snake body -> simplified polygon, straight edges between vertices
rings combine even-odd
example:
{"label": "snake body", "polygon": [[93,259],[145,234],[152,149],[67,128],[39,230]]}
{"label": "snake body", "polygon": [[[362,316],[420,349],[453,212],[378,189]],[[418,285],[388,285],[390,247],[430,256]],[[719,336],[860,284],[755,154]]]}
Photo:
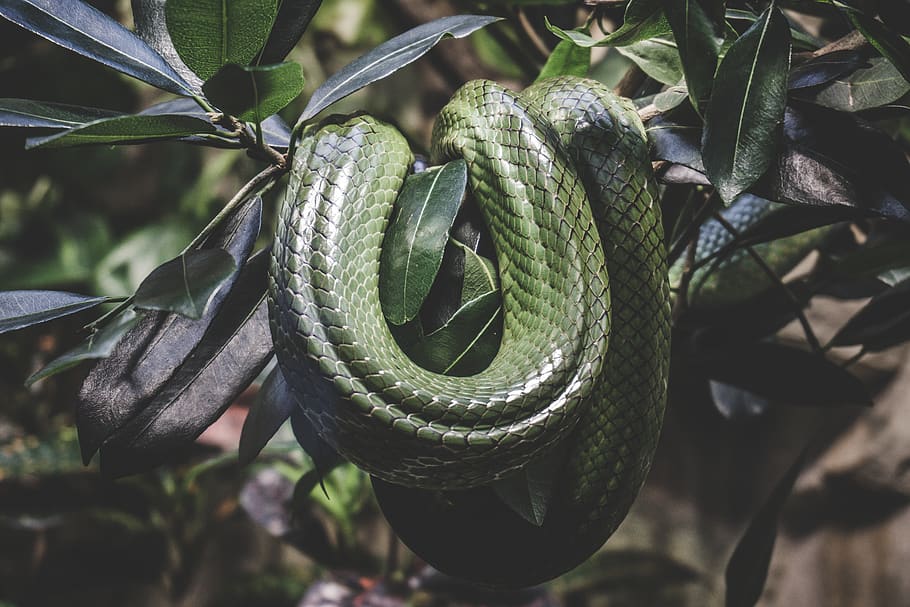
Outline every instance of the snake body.
{"label": "snake body", "polygon": [[[474,376],[450,377],[426,371],[402,353],[383,320],[377,277],[383,236],[412,157],[405,140],[394,128],[366,115],[334,120],[306,129],[294,155],[290,181],[280,209],[270,271],[270,319],[279,364],[289,384],[308,404],[306,415],[321,437],[346,457],[406,496],[398,515],[389,492],[376,490],[391,522],[412,546],[423,538],[440,538],[420,554],[444,571],[489,584],[526,585],[554,577],[583,561],[607,539],[627,512],[649,468],[663,418],[669,359],[669,296],[659,208],[643,127],[633,108],[595,81],[567,77],[542,82],[519,94],[484,80],[465,84],[440,113],[433,131],[433,153],[436,163],[464,157],[469,169],[469,184],[491,234],[497,254],[504,307],[502,347],[488,368]],[[478,488],[517,473],[531,461],[558,460],[550,504],[542,525],[533,525],[491,506],[470,510]],[[442,496],[440,510],[406,512],[427,496]],[[467,559],[450,558],[461,552],[471,552]]]}

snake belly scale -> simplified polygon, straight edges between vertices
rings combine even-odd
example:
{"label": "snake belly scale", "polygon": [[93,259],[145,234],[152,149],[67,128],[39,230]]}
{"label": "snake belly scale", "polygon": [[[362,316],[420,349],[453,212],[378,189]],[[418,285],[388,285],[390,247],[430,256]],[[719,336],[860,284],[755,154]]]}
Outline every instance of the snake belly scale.
{"label": "snake belly scale", "polygon": [[[551,578],[577,565],[601,545],[625,516],[649,468],[663,418],[669,359],[669,297],[658,201],[642,125],[633,108],[595,81],[566,77],[542,82],[519,94],[487,81],[470,81],[456,93],[437,118],[433,135],[434,162],[465,158],[470,184],[496,248],[504,306],[502,346],[488,369],[469,377],[449,377],[427,371],[402,354],[384,321],[380,305],[378,273],[383,236],[412,157],[405,140],[394,128],[366,115],[334,120],[306,129],[294,155],[291,176],[279,214],[270,272],[270,317],[279,364],[289,384],[307,403],[306,415],[321,437],[347,458],[388,485],[414,496],[413,505],[430,495],[468,495],[542,457],[561,457],[548,511],[541,526],[515,522],[517,544],[504,546],[498,514],[484,507],[489,516],[451,523],[382,503],[388,518],[404,538],[442,536],[423,557],[447,572],[489,584],[521,586]],[[467,562],[449,557],[465,549],[477,554]],[[446,506],[457,510],[458,496]]]}

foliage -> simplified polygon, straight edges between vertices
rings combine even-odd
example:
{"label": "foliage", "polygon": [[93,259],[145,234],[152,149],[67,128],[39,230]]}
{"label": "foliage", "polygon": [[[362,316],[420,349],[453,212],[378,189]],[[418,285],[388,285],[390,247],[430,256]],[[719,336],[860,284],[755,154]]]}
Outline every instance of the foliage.
{"label": "foliage", "polygon": [[[774,401],[817,406],[868,403],[867,390],[847,369],[866,352],[885,349],[910,340],[910,252],[904,242],[910,210],[906,133],[892,136],[908,109],[910,52],[903,12],[886,2],[861,4],[815,1],[634,0],[596,4],[580,28],[559,28],[544,17],[528,28],[552,47],[539,77],[596,72],[589,48],[612,47],[633,63],[620,91],[634,100],[644,121],[662,193],[669,261],[679,269],[674,306],[674,368],[693,370],[716,385]],[[101,471],[117,476],[139,472],[173,460],[251,384],[273,357],[265,304],[267,249],[255,250],[262,233],[263,196],[286,173],[297,136],[334,103],[419,59],[446,37],[462,38],[498,20],[494,16],[460,15],[423,24],[376,47],[331,76],[311,94],[293,129],[277,114],[300,96],[306,83],[300,65],[286,60],[321,2],[254,0],[226,4],[169,0],[163,13],[153,0],[132,2],[142,38],[81,0],[0,2],[0,16],[72,51],[176,96],[131,115],[115,109],[14,98],[0,99],[0,125],[24,131],[29,149],[169,141],[242,150],[265,165],[182,250],[162,250],[133,292],[94,297],[49,290],[0,292],[0,332],[17,330],[106,304],[107,311],[86,326],[85,340],[29,379],[36,382],[87,360],[102,359],[89,374],[78,397],[77,422],[83,461],[100,452]],[[467,375],[485,367],[499,348],[501,302],[494,259],[471,204],[461,205],[465,186],[464,164],[455,163],[409,176],[398,218],[390,228],[381,271],[383,310],[405,352],[432,371]],[[337,461],[307,429],[297,403],[274,368],[244,428],[240,458],[251,462],[289,417],[313,457],[297,488],[305,496]],[[755,604],[761,594],[779,512],[802,464],[802,455],[755,517],[727,570],[729,605]],[[769,288],[758,297],[721,310],[702,310],[689,301],[688,287],[696,271],[715,272],[733,256],[746,255],[767,271]],[[780,277],[764,262],[765,244],[831,224],[837,226],[819,247],[819,260],[797,277]],[[803,311],[818,296],[873,297],[827,344],[821,344]],[[522,480],[495,488],[504,501],[529,520],[541,521],[548,497],[530,469]],[[727,223],[721,210],[750,197],[789,205],[742,229]],[[831,36],[816,40],[781,9],[818,15],[839,25]],[[721,247],[699,256],[699,235],[711,219],[730,233]],[[774,342],[774,334],[793,319],[801,322],[809,350]],[[846,365],[831,361],[834,348],[855,347]],[[359,496],[364,480],[340,478],[336,480]],[[529,33],[510,21],[504,26],[513,38]],[[613,31],[601,26],[605,17],[615,17]],[[140,243],[121,256],[143,255]],[[136,233],[141,244],[161,240]]]}

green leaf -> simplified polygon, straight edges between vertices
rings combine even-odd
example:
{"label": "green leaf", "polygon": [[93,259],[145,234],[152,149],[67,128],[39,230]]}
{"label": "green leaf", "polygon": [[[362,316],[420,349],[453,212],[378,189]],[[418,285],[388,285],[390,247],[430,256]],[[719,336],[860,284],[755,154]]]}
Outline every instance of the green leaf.
{"label": "green leaf", "polygon": [[704,7],[711,0],[664,0],[664,7],[668,21],[671,26],[693,105],[697,110],[702,111],[711,94],[718,58],[723,40],[722,20],[718,20],[709,8]]}
{"label": "green leaf", "polygon": [[168,311],[193,319],[198,319],[203,315],[210,301],[227,279],[231,277],[236,267],[236,262],[228,252],[219,248],[190,251],[156,268],[139,286],[135,295],[135,304],[138,308]]}
{"label": "green leaf", "polygon": [[203,90],[207,98],[221,110],[244,121],[259,123],[277,112],[301,94],[304,87],[304,78],[301,66],[296,63],[286,62],[275,65],[247,67],[230,64],[223,67],[203,85]]}
{"label": "green leaf", "polygon": [[586,76],[590,65],[590,50],[567,40],[561,40],[553,50],[536,80],[540,81],[549,78],[565,75],[582,77]]}
{"label": "green leaf", "polygon": [[546,25],[549,30],[557,36],[565,40],[569,40],[582,47],[606,46],[621,46],[628,45],[655,37],[665,36],[671,33],[670,27],[668,23],[660,0],[631,0],[626,8],[623,23],[618,29],[603,38],[596,40],[586,33],[578,30],[564,30],[553,25],[547,20]]}
{"label": "green leaf", "polygon": [[241,464],[247,464],[253,461],[267,443],[298,406],[298,402],[283,376],[280,367],[276,364],[261,386],[244,422],[239,442],[238,455]]}
{"label": "green leaf", "polygon": [[429,370],[439,373],[455,375],[468,375],[481,371],[491,362],[499,348],[499,322],[501,307],[501,295],[497,290],[485,294],[465,304],[440,328],[426,335],[422,340],[406,351],[411,358]]}
{"label": "green leaf", "polygon": [[130,329],[136,325],[139,319],[134,313],[126,313],[118,317],[117,322],[105,327],[89,336],[83,343],[56,358],[26,380],[25,385],[30,386],[40,380],[62,372],[71,368],[86,360],[102,359],[109,356],[118,342]]}
{"label": "green leaf", "polygon": [[278,0],[168,0],[166,4],[166,17],[168,30],[175,48],[185,64],[204,80],[211,78],[220,68],[228,64],[246,65],[259,53],[268,37],[278,11]]}
{"label": "green leaf", "polygon": [[406,180],[396,202],[397,212],[386,233],[382,249],[380,272],[380,297],[384,314],[389,322],[400,326],[415,317],[428,293],[441,263],[449,232],[459,208],[467,185],[467,167],[464,160],[459,159],[442,166],[409,176]]}
{"label": "green leaf", "polygon": [[730,47],[719,68],[716,83],[706,117],[702,151],[707,175],[722,197],[728,203],[754,183],[765,171],[773,159],[777,132],[784,113],[786,102],[790,47],[789,27],[785,16],[773,5]]}
{"label": "green leaf", "polygon": [[469,302],[491,292],[499,290],[499,278],[494,263],[489,259],[478,254],[470,247],[452,238],[452,243],[464,252],[464,266],[463,283],[461,297],[461,305],[465,306]]}
{"label": "green leaf", "polygon": [[101,119],[119,116],[118,112],[96,108],[78,106],[22,99],[5,98],[0,100],[0,126],[38,128],[59,128],[68,129]]}
{"label": "green leaf", "polygon": [[565,459],[565,448],[559,448],[553,453],[530,462],[520,470],[492,484],[492,489],[502,501],[525,520],[538,527],[544,523],[556,475]]}
{"label": "green leaf", "polygon": [[164,90],[180,95],[192,95],[191,86],[157,53],[138,37],[109,16],[80,0],[20,0],[0,3],[0,15],[21,26],[61,46]]}
{"label": "green leaf", "polygon": [[688,90],[684,83],[683,84],[671,87],[654,96],[653,103],[656,109],[662,113],[666,113],[682,104],[688,97]]}
{"label": "green leaf", "polygon": [[474,15],[461,15],[441,18],[414,28],[380,45],[353,61],[326,80],[313,94],[295,126],[295,131],[299,131],[305,122],[333,103],[370,84],[385,77],[421,57],[445,37],[462,38],[487,25],[500,19],[496,17]]}
{"label": "green leaf", "polygon": [[910,44],[900,35],[891,30],[880,21],[861,13],[849,12],[848,16],[854,25],[875,48],[894,65],[897,70],[901,73],[905,80],[910,81]]}
{"label": "green leaf", "polygon": [[630,59],[649,76],[666,85],[676,85],[683,77],[683,71],[679,53],[676,44],[673,40],[661,38],[653,38],[648,40],[641,41],[634,44],[616,48],[619,52]]}
{"label": "green leaf", "polygon": [[21,329],[30,326],[89,309],[107,301],[108,297],[95,297],[59,291],[24,290],[0,292],[0,334]]}
{"label": "green leaf", "polygon": [[282,61],[298,42],[321,4],[323,0],[280,0],[278,13],[258,63],[277,63]]}
{"label": "green leaf", "polygon": [[910,84],[890,61],[883,58],[872,58],[870,67],[858,69],[847,76],[838,78],[823,88],[809,93],[804,97],[814,103],[842,111],[855,112],[885,105],[895,101],[910,91]]}
{"label": "green leaf", "polygon": [[188,115],[148,114],[138,114],[99,119],[65,131],[46,136],[29,138],[26,143],[27,149],[39,148],[55,148],[103,144],[132,143],[177,138],[215,132],[215,127],[208,121]]}

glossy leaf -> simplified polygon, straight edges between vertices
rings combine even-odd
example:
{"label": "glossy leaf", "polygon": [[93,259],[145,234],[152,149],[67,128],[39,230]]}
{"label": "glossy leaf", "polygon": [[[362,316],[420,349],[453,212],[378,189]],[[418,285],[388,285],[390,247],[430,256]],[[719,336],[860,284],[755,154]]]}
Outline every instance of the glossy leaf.
{"label": "glossy leaf", "polygon": [[718,70],[716,83],[706,117],[702,148],[705,167],[709,178],[725,201],[729,202],[753,184],[765,171],[774,157],[776,136],[786,103],[787,83],[790,49],[789,27],[785,16],[773,5],[730,47]]}
{"label": "glossy leaf", "polygon": [[176,313],[196,320],[202,317],[215,294],[233,274],[237,263],[227,251],[217,248],[188,252],[158,267],[142,282],[136,292],[134,300],[137,307],[145,309],[159,310]]}
{"label": "glossy leaf", "polygon": [[178,138],[207,133],[214,133],[215,129],[209,121],[186,115],[144,114],[137,114],[102,119],[87,123],[62,132],[47,136],[28,138],[26,145],[27,149],[71,147],[75,146],[124,143],[134,143]]}
{"label": "glossy leaf", "polygon": [[790,90],[807,88],[821,85],[851,73],[860,68],[869,65],[863,54],[857,51],[837,51],[814,58],[791,69],[788,86]]}
{"label": "glossy leaf", "polygon": [[295,63],[282,63],[277,65],[246,67],[231,64],[223,67],[202,86],[207,98],[221,110],[242,120],[259,123],[277,112],[300,95],[304,86],[304,77],[300,65]]}
{"label": "glossy leaf", "polygon": [[676,123],[663,116],[658,116],[648,122],[646,126],[646,132],[651,150],[651,158],[659,160],[663,160],[677,164],[683,165],[701,173],[705,172],[700,145],[702,130],[696,126]]}
{"label": "glossy leaf", "polygon": [[297,400],[293,395],[283,376],[280,367],[276,364],[261,386],[245,420],[242,430],[239,443],[239,459],[242,465],[252,462],[285,421],[289,419],[291,414],[298,405]]}
{"label": "glossy leaf", "polygon": [[898,34],[890,29],[880,21],[861,13],[849,12],[848,16],[854,25],[879,52],[892,63],[895,68],[901,73],[905,80],[910,81],[910,43]]}
{"label": "glossy leaf", "polygon": [[101,359],[108,357],[120,339],[132,328],[138,323],[138,317],[134,314],[123,314],[116,322],[92,334],[78,346],[56,358],[26,380],[25,385],[29,386],[38,381],[69,369],[85,361]]}
{"label": "glossy leaf", "polygon": [[650,77],[666,85],[676,85],[683,77],[683,71],[679,53],[675,42],[664,38],[652,38],[634,44],[616,48],[619,52],[634,62]]}
{"label": "glossy leaf", "polygon": [[101,119],[110,118],[120,114],[116,112],[102,109],[22,99],[5,98],[0,100],[0,126],[38,128],[68,129]]}
{"label": "glossy leaf", "polygon": [[910,339],[910,281],[903,281],[890,289],[874,297],[861,309],[840,329],[830,343],[834,346],[863,345],[868,351],[880,351],[901,343]]}
{"label": "glossy leaf", "polygon": [[323,0],[280,0],[278,12],[265,46],[262,51],[260,59],[257,63],[268,64],[278,63],[282,61],[298,42],[321,4]]}
{"label": "glossy leaf", "polygon": [[[702,110],[710,97],[722,41],[722,23],[713,12],[709,6],[712,0],[665,0],[663,4],[667,19],[671,27],[693,105],[697,110]],[[737,71],[742,69],[737,65]]]}
{"label": "glossy leaf", "polygon": [[546,22],[548,29],[563,40],[569,40],[582,47],[606,46],[623,46],[660,36],[665,36],[672,32],[665,16],[661,0],[631,0],[627,5],[622,25],[610,34],[598,40],[593,38],[587,33],[576,30],[564,30]]}
{"label": "glossy leaf", "polygon": [[806,92],[802,97],[821,105],[845,112],[855,112],[882,106],[898,100],[910,91],[910,84],[888,60],[883,58],[874,58],[869,61],[871,65],[867,68],[861,68],[847,75],[839,77],[820,89]]}
{"label": "glossy leaf", "polygon": [[57,44],[164,90],[180,95],[192,95],[191,86],[158,54],[138,37],[110,17],[81,0],[18,0],[14,2],[0,3],[0,15],[17,24]]}
{"label": "glossy leaf", "polygon": [[672,86],[666,90],[654,96],[653,101],[655,107],[660,113],[665,113],[680,106],[688,97],[688,88],[684,85]]}
{"label": "glossy leaf", "polygon": [[499,290],[499,278],[494,265],[492,261],[480,255],[463,243],[453,240],[454,245],[463,251],[464,261],[463,282],[461,296],[461,305],[463,306],[487,293]]}
{"label": "glossy leaf", "polygon": [[467,164],[462,160],[455,160],[443,166],[412,175],[406,179],[396,202],[396,213],[386,233],[382,249],[380,272],[380,297],[384,314],[390,323],[400,325],[414,318],[417,314],[432,285],[442,260],[449,233],[467,187]]}
{"label": "glossy leaf", "polygon": [[192,88],[194,92],[201,93],[202,80],[183,62],[174,46],[167,28],[165,8],[166,0],[131,0],[134,28],[138,36],[159,54]]}
{"label": "glossy leaf", "polygon": [[60,291],[0,291],[0,334],[17,330],[90,309],[108,301],[107,297],[95,297]]}
{"label": "glossy leaf", "polygon": [[[91,370],[80,391],[76,414],[83,456],[86,463],[109,437],[141,412],[154,396],[162,391],[183,362],[192,356],[205,336],[215,316],[224,305],[226,295],[235,290],[236,279],[229,279],[228,284],[216,293],[204,316],[198,320],[163,312],[149,312],[143,315],[138,325],[127,333],[108,358],[104,359]],[[239,267],[247,260],[260,230],[262,207],[262,199],[256,198],[237,209],[207,238],[200,248],[222,248],[229,252]],[[238,351],[238,364],[244,358]],[[258,364],[254,359],[243,364]]]}
{"label": "glossy leaf", "polygon": [[333,103],[370,84],[385,77],[421,57],[445,37],[462,38],[487,25],[500,19],[496,17],[473,15],[460,15],[441,18],[419,26],[391,39],[356,59],[326,80],[313,94],[298,121],[295,130],[299,130],[304,122],[308,120]]}
{"label": "glossy leaf", "polygon": [[586,76],[590,66],[590,50],[584,47],[579,46],[568,40],[561,40],[553,50],[537,78],[537,81],[559,76],[568,75],[582,77]]}
{"label": "glossy leaf", "polygon": [[725,573],[727,607],[745,607],[755,605],[761,596],[765,583],[776,537],[779,517],[786,501],[806,461],[806,450],[799,455],[776,485],[767,499],[753,518],[736,547],[728,563]]}
{"label": "glossy leaf", "polygon": [[246,65],[259,53],[267,39],[278,10],[278,0],[232,0],[228,2],[221,0],[167,0],[165,8],[167,27],[173,44],[183,61],[203,80],[209,79],[222,67],[228,64]]}
{"label": "glossy leaf", "polygon": [[525,520],[538,527],[544,523],[556,476],[565,460],[565,448],[558,448],[555,453],[533,460],[519,470],[492,484],[492,489],[503,502]]}

